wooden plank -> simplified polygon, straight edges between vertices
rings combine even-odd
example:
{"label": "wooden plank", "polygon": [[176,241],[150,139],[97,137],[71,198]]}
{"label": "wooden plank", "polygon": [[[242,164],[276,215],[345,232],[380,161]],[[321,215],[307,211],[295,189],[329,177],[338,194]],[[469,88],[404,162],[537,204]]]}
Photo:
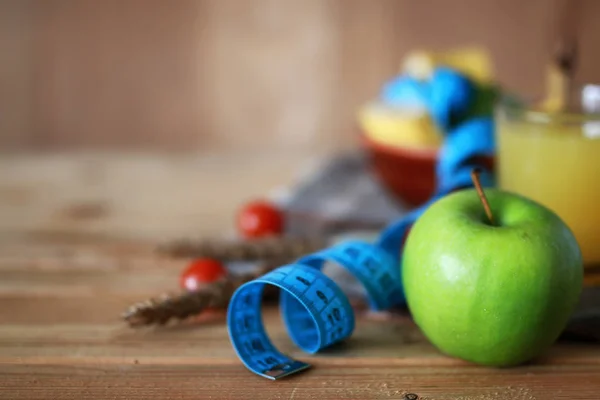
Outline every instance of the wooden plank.
{"label": "wooden plank", "polygon": [[600,386],[597,369],[583,368],[538,369],[525,371],[511,370],[484,371],[478,368],[444,368],[424,366],[393,367],[383,364],[365,367],[350,360],[342,365],[328,368],[317,366],[297,377],[278,382],[261,379],[238,367],[223,365],[150,365],[132,363],[117,365],[0,365],[0,397],[10,399],[64,399],[97,398],[154,399],[203,399],[207,398],[256,399],[259,393],[261,399],[402,399],[405,392],[418,393],[423,399],[452,400],[530,400],[565,399],[596,400]]}
{"label": "wooden plank", "polygon": [[[323,153],[278,152],[250,153],[241,151],[216,154],[177,156],[152,153],[93,153],[3,156],[0,161],[0,245],[5,239],[14,242],[22,234],[31,235],[27,242],[37,238],[51,242],[53,235],[64,243],[85,241],[99,243],[126,239],[157,242],[178,237],[222,236],[235,230],[235,213],[244,203],[253,198],[262,197],[293,183],[322,160]],[[96,208],[96,213],[73,212],[87,207]]]}
{"label": "wooden plank", "polygon": [[[106,302],[89,299],[38,300],[40,308],[33,306],[33,300],[28,300],[30,306],[26,308],[17,302],[6,306],[13,306],[12,311],[0,313],[0,356],[59,356],[66,345],[84,343],[86,347],[77,351],[77,357],[128,355],[139,357],[146,355],[180,356],[184,355],[226,357],[234,359],[235,355],[229,341],[223,313],[215,313],[203,318],[202,324],[192,321],[163,328],[151,328],[132,329],[116,320],[121,310],[120,302],[115,300]],[[391,322],[363,318],[349,343],[331,351],[331,355],[355,357],[381,357],[387,355],[390,347],[397,348],[394,356],[412,356],[416,354],[435,355],[435,351],[424,340],[410,320],[402,319]],[[274,343],[284,351],[298,354],[288,337],[276,307],[266,307],[265,322]],[[29,318],[21,323],[15,321],[14,315],[26,314]],[[57,310],[51,318],[37,318],[53,309]],[[79,315],[82,310],[87,310],[89,314]],[[43,303],[50,303],[45,309]],[[132,348],[130,343],[137,343]]]}
{"label": "wooden plank", "polygon": [[79,395],[88,398],[108,398],[121,396],[128,399],[177,398],[254,398],[258,392],[265,399],[291,398],[342,398],[357,399],[402,398],[402,393],[413,392],[430,399],[591,399],[595,399],[600,388],[600,349],[583,346],[556,345],[542,358],[531,365],[508,369],[494,369],[477,366],[443,356],[423,340],[413,325],[406,320],[398,320],[391,323],[360,319],[356,333],[346,344],[311,357],[293,348],[275,311],[270,309],[265,317],[275,344],[283,351],[313,364],[315,368],[297,377],[275,383],[257,377],[246,370],[236,357],[230,345],[222,319],[217,318],[214,324],[199,326],[188,324],[165,329],[131,330],[117,324],[4,325],[0,327],[0,397],[14,399],[34,399],[39,398],[70,399]]}
{"label": "wooden plank", "polygon": [[[429,344],[407,316],[390,319],[374,318],[359,312],[355,334],[346,342],[312,356],[297,350],[288,337],[276,307],[265,307],[265,323],[275,345],[286,353],[311,363],[314,368],[296,377],[272,383],[245,370],[229,342],[223,312],[216,312],[183,323],[161,328],[129,329],[118,316],[131,303],[176,287],[178,276],[186,261],[156,257],[152,239],[122,240],[117,232],[125,225],[152,216],[149,210],[131,215],[135,203],[151,193],[150,181],[141,181],[143,195],[136,197],[119,193],[133,177],[142,177],[141,170],[124,172],[112,183],[105,180],[94,196],[111,187],[115,209],[130,211],[111,214],[102,230],[89,229],[88,222],[68,224],[64,220],[48,226],[41,210],[52,211],[61,210],[86,191],[66,170],[77,169],[77,163],[71,160],[54,169],[41,186],[69,193],[53,199],[38,193],[35,201],[19,205],[12,196],[1,198],[10,203],[9,220],[16,224],[21,216],[34,215],[29,221],[33,230],[11,230],[6,220],[0,239],[0,399],[79,399],[83,398],[138,399],[187,399],[220,398],[243,399],[402,399],[405,392],[416,393],[427,399],[470,400],[513,399],[597,399],[600,392],[600,347],[558,343],[531,364],[509,369],[485,368],[444,356]],[[218,203],[221,196],[236,196],[252,187],[252,174],[264,174],[269,163],[244,163],[223,168],[217,173],[190,171],[195,162],[171,160],[163,178],[177,176],[178,182],[157,187],[182,190],[186,183],[196,179],[215,184],[215,192],[188,202],[188,211],[209,203],[216,220],[202,231],[222,230],[231,205]],[[43,179],[22,161],[19,165],[3,163],[5,179],[17,170],[22,179],[11,182],[36,192],[36,179]],[[115,162],[102,161],[104,174],[112,176],[129,164],[117,157]],[[158,221],[166,221],[171,211],[186,216],[183,204],[175,210],[163,208]],[[241,166],[254,165],[241,176],[246,182],[238,184],[235,179]],[[204,169],[218,167],[222,162],[203,160]],[[145,159],[147,168],[161,164],[158,160]]]}
{"label": "wooden plank", "polygon": [[[3,324],[0,328],[0,356],[5,363],[12,358],[61,357],[83,360],[99,357],[163,357],[167,358],[190,357],[228,359],[234,364],[238,362],[229,340],[223,314],[215,313],[209,317],[205,317],[202,324],[192,321],[168,327],[131,329],[115,320],[104,323],[65,322],[54,324],[44,322],[23,324]],[[343,363],[348,359],[360,359],[362,363],[375,364],[383,360],[392,365],[452,365],[469,366],[470,364],[444,357],[425,340],[416,327],[408,318],[400,318],[388,321],[381,321],[363,316],[359,317],[355,333],[348,341],[323,352],[316,357],[303,354],[296,349],[289,339],[275,307],[268,307],[265,314],[265,322],[273,343],[283,351],[299,357],[323,360],[336,363]],[[535,366],[583,365],[600,367],[600,348],[562,343],[554,346],[536,362]],[[89,307],[90,314],[94,314],[101,306]],[[77,353],[69,355],[63,352],[69,347]]]}
{"label": "wooden plank", "polygon": [[179,269],[151,270],[147,272],[89,270],[79,270],[63,271],[59,273],[51,271],[37,271],[33,274],[29,271],[6,271],[2,274],[4,278],[0,283],[0,294],[15,296],[29,296],[33,298],[41,296],[49,296],[69,298],[73,299],[80,296],[87,297],[96,297],[100,300],[104,297],[127,294],[130,298],[136,296],[142,301],[146,295],[159,295],[162,291],[178,290]]}
{"label": "wooden plank", "polygon": [[0,146],[4,151],[27,146],[31,144],[33,115],[32,105],[34,100],[32,73],[35,66],[34,56],[31,50],[33,39],[33,26],[35,2],[31,0],[7,0],[0,2],[0,107],[2,114],[0,121]]}
{"label": "wooden plank", "polygon": [[[94,147],[171,149],[209,151],[219,148],[311,149],[322,144],[337,150],[355,144],[354,114],[358,105],[372,98],[381,83],[395,73],[404,53],[415,48],[441,49],[473,43],[487,46],[495,57],[500,82],[529,96],[541,95],[543,68],[551,49],[551,27],[557,11],[556,0],[510,0],[402,1],[378,0],[294,1],[248,0],[241,2],[179,0],[173,4],[155,0],[104,1],[74,0],[31,1],[0,1],[0,50],[0,68],[7,78],[2,81],[0,108],[5,111],[0,122],[0,143],[3,148],[53,148]],[[580,31],[581,57],[579,81],[595,81],[600,60],[594,41],[599,33],[597,0],[581,1],[583,10]]]}

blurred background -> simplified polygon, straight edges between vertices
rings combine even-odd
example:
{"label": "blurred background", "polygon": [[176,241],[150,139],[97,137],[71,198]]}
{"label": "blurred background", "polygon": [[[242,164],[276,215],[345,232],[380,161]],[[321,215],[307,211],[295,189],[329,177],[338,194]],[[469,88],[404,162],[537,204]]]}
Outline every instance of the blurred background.
{"label": "blurred background", "polygon": [[[398,73],[403,56],[412,49],[442,50],[456,46],[479,45],[491,51],[499,85],[527,96],[541,96],[544,88],[543,72],[556,43],[556,23],[562,2],[557,0],[313,0],[293,1],[271,0],[124,0],[0,0],[0,147],[2,151],[0,174],[0,215],[6,228],[64,231],[79,229],[162,235],[209,230],[226,225],[243,198],[262,195],[286,184],[318,155],[359,151],[356,123],[357,108],[377,95],[382,83]],[[600,61],[596,40],[600,35],[600,1],[582,0],[576,33],[580,51],[576,80],[597,80]],[[190,161],[139,156],[147,153],[201,155]],[[68,153],[70,158],[49,156]],[[218,185],[233,187],[216,191]],[[89,156],[101,152],[103,157]]]}
{"label": "blurred background", "polygon": [[[0,147],[5,151],[63,149],[190,150],[208,152],[235,149],[314,149],[347,150],[356,145],[355,113],[358,106],[377,94],[381,83],[397,73],[404,53],[415,48],[440,50],[455,46],[474,44],[484,46],[492,53],[498,81],[507,88],[529,95],[540,95],[544,85],[542,73],[555,43],[554,31],[560,0],[445,0],[314,0],[292,1],[268,0],[174,0],[105,0],[0,0]],[[591,81],[600,67],[600,53],[594,49],[600,30],[596,22],[600,12],[600,1],[582,0],[578,32],[581,58],[578,78]]]}

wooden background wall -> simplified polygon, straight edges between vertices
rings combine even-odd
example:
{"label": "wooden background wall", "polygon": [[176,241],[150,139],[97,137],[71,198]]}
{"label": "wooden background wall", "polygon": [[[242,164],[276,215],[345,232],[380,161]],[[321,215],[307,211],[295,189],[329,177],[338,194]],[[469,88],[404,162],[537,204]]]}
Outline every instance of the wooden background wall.
{"label": "wooden background wall", "polygon": [[[122,0],[0,0],[0,147],[5,150],[107,148],[211,151],[226,148],[347,148],[354,144],[353,116],[357,106],[375,94],[380,84],[395,73],[404,52],[420,47],[436,49],[463,44],[483,44],[493,51],[501,83],[528,94],[539,94],[542,88],[541,71],[550,51],[557,0]],[[600,0],[581,0],[583,12],[579,32],[582,55],[579,79],[600,80],[600,56],[595,44],[600,35]]]}

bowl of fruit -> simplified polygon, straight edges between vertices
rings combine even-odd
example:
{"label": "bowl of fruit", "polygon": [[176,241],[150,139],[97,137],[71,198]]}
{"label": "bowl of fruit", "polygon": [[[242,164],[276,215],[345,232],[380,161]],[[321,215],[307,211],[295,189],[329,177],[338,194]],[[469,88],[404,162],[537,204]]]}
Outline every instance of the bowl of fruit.
{"label": "bowl of fruit", "polygon": [[[368,157],[370,167],[374,176],[391,195],[401,202],[410,206],[419,206],[426,202],[434,193],[438,184],[436,172],[440,150],[444,144],[446,133],[431,109],[431,78],[435,69],[441,66],[449,68],[463,75],[471,86],[468,106],[460,114],[455,122],[481,116],[491,117],[498,94],[498,89],[494,83],[490,57],[486,51],[478,48],[464,48],[442,53],[433,53],[420,51],[411,53],[406,57],[401,70],[401,74],[384,84],[378,98],[361,107],[358,113],[359,136],[361,145]],[[494,158],[488,155],[476,161],[488,169],[493,170]]]}
{"label": "bowl of fruit", "polygon": [[[409,112],[391,109],[381,104],[372,104],[363,109],[360,138],[361,145],[368,155],[369,165],[373,174],[387,191],[397,199],[412,206],[417,206],[427,201],[435,191],[436,177],[436,167],[438,151],[442,141],[442,136],[432,124],[430,118],[424,113],[413,111]],[[384,124],[389,125],[384,127],[379,126]]]}

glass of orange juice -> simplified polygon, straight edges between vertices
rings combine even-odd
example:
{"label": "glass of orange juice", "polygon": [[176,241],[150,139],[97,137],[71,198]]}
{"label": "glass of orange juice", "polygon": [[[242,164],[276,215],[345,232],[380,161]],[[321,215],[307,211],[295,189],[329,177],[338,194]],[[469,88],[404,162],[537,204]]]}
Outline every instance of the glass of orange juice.
{"label": "glass of orange juice", "polygon": [[499,186],[503,189],[521,194],[539,202],[556,212],[573,231],[581,248],[586,268],[595,268],[600,266],[600,113],[600,87],[589,85],[583,89],[577,111],[559,112],[551,112],[543,111],[533,105],[524,105],[513,101],[505,100],[500,103],[496,112],[497,158],[498,162],[497,170]]}

